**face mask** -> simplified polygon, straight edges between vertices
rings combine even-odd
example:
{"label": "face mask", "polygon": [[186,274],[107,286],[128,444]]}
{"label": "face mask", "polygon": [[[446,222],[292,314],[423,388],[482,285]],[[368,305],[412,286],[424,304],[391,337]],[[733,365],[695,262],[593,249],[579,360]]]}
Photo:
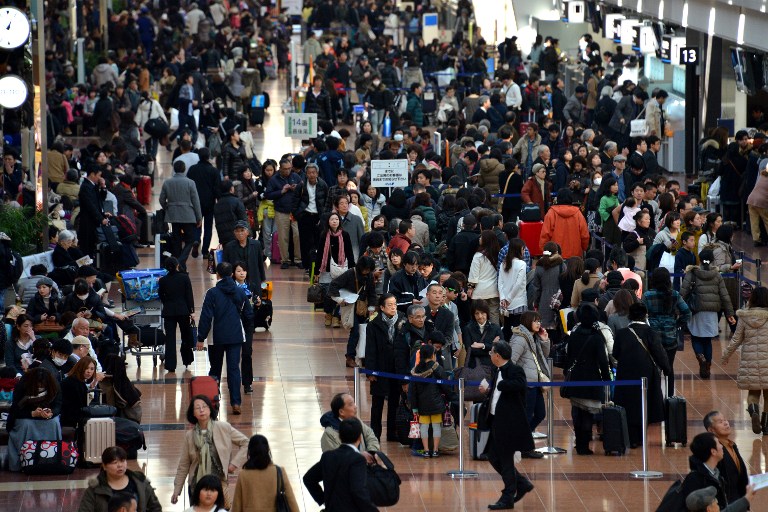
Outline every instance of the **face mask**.
{"label": "face mask", "polygon": [[381,82],[377,80],[378,81],[373,81],[373,85],[378,87],[379,86]]}
{"label": "face mask", "polygon": [[85,300],[88,296],[88,294],[80,295],[78,293],[77,298],[81,300]]}
{"label": "face mask", "polygon": [[56,366],[61,366],[66,363],[66,359],[55,357],[54,356],[53,361]]}
{"label": "face mask", "polygon": [[602,180],[601,178],[597,178],[593,180],[593,184],[597,186],[599,186],[601,184]]}

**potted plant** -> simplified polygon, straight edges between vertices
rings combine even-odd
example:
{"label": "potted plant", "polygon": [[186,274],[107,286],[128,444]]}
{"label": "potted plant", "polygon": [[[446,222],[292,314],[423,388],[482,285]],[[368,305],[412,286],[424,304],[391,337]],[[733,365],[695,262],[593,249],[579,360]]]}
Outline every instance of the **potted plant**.
{"label": "potted plant", "polygon": [[0,231],[5,232],[11,239],[11,248],[22,256],[26,256],[41,252],[47,249],[48,217],[41,211],[37,211],[29,206],[18,208],[0,204]]}

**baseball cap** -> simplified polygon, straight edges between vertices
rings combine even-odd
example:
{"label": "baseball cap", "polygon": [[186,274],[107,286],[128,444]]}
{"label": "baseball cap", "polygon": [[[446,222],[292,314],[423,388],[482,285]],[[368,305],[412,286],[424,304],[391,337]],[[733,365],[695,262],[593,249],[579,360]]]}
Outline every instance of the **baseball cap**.
{"label": "baseball cap", "polygon": [[714,486],[711,486],[691,492],[687,497],[685,503],[688,510],[694,512],[703,512],[713,503],[717,496],[717,491]]}
{"label": "baseball cap", "polygon": [[78,345],[85,345],[90,346],[91,343],[90,343],[89,339],[84,336],[76,336],[72,339],[71,343],[73,346]]}
{"label": "baseball cap", "polygon": [[240,220],[236,222],[234,230],[235,229],[245,229],[249,231],[250,231],[250,228],[247,221]]}

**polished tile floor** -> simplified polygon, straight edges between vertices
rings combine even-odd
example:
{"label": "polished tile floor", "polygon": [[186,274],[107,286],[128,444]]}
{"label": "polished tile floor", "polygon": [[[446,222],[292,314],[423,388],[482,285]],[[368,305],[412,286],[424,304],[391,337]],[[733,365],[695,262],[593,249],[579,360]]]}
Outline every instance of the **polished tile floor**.
{"label": "polished tile floor", "polygon": [[[267,274],[274,283],[274,322],[270,331],[254,335],[254,394],[244,395],[242,416],[230,416],[226,406],[221,415],[248,436],[259,432],[269,437],[274,461],[284,467],[303,510],[315,511],[319,509],[301,484],[301,475],[320,458],[321,414],[329,409],[330,398],[339,391],[353,391],[352,372],[344,367],[346,333],[341,329],[323,328],[322,313],[315,313],[304,300],[306,283],[302,270],[282,270],[272,265]],[[654,511],[671,482],[687,472],[689,449],[664,447],[658,425],[649,430],[648,468],[665,473],[661,479],[646,481],[634,479],[629,472],[643,468],[640,449],[621,457],[581,457],[574,455],[569,403],[556,396],[554,414],[554,445],[568,449],[568,453],[537,460],[524,460],[518,467],[535,483],[535,489],[515,508],[530,511]],[[188,381],[191,376],[206,374],[208,369],[205,353],[198,353],[193,367],[170,375],[145,359],[141,368],[129,357],[128,373],[143,392],[144,426],[148,447],[130,467],[146,472],[155,487],[164,510],[183,511],[183,504],[171,505],[172,484],[179,455],[180,438],[187,427],[184,418],[189,396]],[[502,482],[488,463],[466,460],[466,468],[480,472],[478,480],[452,480],[445,471],[459,467],[456,454],[426,460],[412,457],[409,450],[387,442],[383,447],[392,459],[402,480],[400,504],[390,510],[404,511],[481,511],[497,499]],[[768,438],[752,435],[745,410],[746,393],[737,390],[734,379],[738,358],[734,357],[726,369],[713,364],[713,379],[704,382],[694,375],[696,364],[688,345],[677,361],[678,392],[688,399],[689,438],[702,430],[701,417],[712,409],[720,409],[735,425],[735,438],[752,474],[768,472]],[[78,470],[71,477],[28,477],[18,474],[0,473],[0,511],[75,511],[92,470]],[[264,157],[279,158],[280,154],[298,149],[298,142],[284,138],[277,83],[270,82],[273,103],[264,127],[252,130]],[[199,307],[204,291],[215,282],[205,271],[205,261],[191,260],[189,266]],[[162,180],[168,177],[170,154],[161,149],[161,163],[155,195],[156,202]],[[752,510],[768,511],[768,494],[761,495]],[[366,420],[370,409],[369,396],[363,392],[361,415]],[[141,266],[151,266],[151,251],[144,250]],[[229,403],[225,385],[223,403]],[[724,346],[716,342],[716,353]]]}

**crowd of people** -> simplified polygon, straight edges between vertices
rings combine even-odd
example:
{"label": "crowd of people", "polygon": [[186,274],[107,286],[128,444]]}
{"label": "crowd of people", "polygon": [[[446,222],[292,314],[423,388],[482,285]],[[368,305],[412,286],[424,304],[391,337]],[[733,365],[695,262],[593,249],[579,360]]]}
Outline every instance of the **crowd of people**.
{"label": "crowd of people", "polygon": [[[49,18],[52,37],[46,55],[51,140],[48,176],[53,213],[49,233],[54,269],[36,266],[21,281],[4,271],[0,289],[13,288],[25,309],[5,303],[4,370],[15,383],[8,424],[12,470],[19,470],[18,447],[31,436],[60,440],[68,427],[81,442],[92,389],[112,385],[111,403],[140,422],[140,395],[117,356],[122,332],[132,347],[140,345],[137,327],[109,301],[113,258],[103,259],[104,231],[113,227],[126,248],[116,264],[136,267],[130,250],[148,245],[159,232],[168,251],[159,285],[165,328],[165,371],[176,372],[179,326],[181,363],[187,367],[207,344],[211,376],[221,381],[225,355],[231,414],[242,414],[242,394],[253,392],[253,335],[269,261],[288,273],[297,266],[316,287],[326,329],[347,328],[346,367],[440,380],[466,372],[483,376],[481,421],[491,433],[486,456],[505,483],[494,509],[512,508],[534,485],[514,469],[515,453],[538,459],[532,438],[547,415],[542,388],[525,385],[554,379],[546,358],[553,356],[575,381],[649,379],[648,424],[664,421],[662,388],[674,396],[675,356],[689,338],[703,379],[710,379],[714,339],[724,316],[734,334],[723,360],[741,346],[738,387],[749,391],[747,408],[755,434],[768,435],[768,398],[759,399],[768,382],[764,361],[768,290],[756,287],[742,309],[740,281],[728,275],[742,266],[732,245],[740,205],[747,205],[754,245],[764,244],[768,144],[742,130],[731,143],[720,128],[701,142],[701,173],[720,177],[723,213],[714,212],[663,169],[659,152],[670,128],[663,105],[670,95],[642,78],[636,83],[620,78],[627,67],[638,66],[631,56],[605,51],[586,33],[577,58],[585,79],[566,97],[559,40],[539,36],[526,56],[512,37],[493,49],[473,24],[472,3],[459,0],[451,44],[421,39],[420,15],[437,9],[439,2],[416,1],[402,12],[387,1],[304,1],[304,111],[318,115],[318,136],[303,142],[298,153],[259,156],[248,123],[266,81],[288,72],[290,18],[256,3],[215,2],[143,4],[109,16],[107,48],[100,34],[96,5],[84,1],[78,11],[77,33],[85,39],[89,82],[76,84],[60,17]],[[443,454],[460,405],[451,386],[370,376],[370,426],[359,421],[352,396],[339,393],[321,420],[323,459],[303,477],[312,497],[330,510],[342,510],[346,499],[355,500],[357,510],[376,510],[361,480],[384,442],[397,442],[397,406],[404,394],[420,425],[420,440],[412,445],[413,456],[433,458]],[[218,407],[201,394],[190,401],[183,449],[171,501],[176,504],[186,483],[193,510],[269,510],[281,484],[290,510],[299,510],[289,483],[272,462],[266,437],[245,435],[217,417]],[[102,455],[102,470],[86,491],[80,510],[161,510],[153,489],[143,474],[126,469],[126,451],[114,446]],[[602,405],[611,400],[626,409],[631,449],[642,444],[641,390],[621,386],[609,397],[602,386],[569,389],[576,453],[589,456]],[[738,455],[722,415],[711,413],[691,446],[693,472]],[[30,204],[18,146],[4,145],[2,207]],[[752,494],[744,483],[744,461],[701,484],[714,485],[720,507]],[[410,184],[390,190],[377,189],[370,171],[372,160],[407,160]],[[194,295],[187,269],[197,258],[209,259],[220,248],[221,263],[210,265],[218,280],[202,300]],[[157,189],[159,211],[147,212],[146,181],[155,181],[159,150],[171,152],[173,174]],[[86,147],[74,148],[65,139],[77,131],[93,138]],[[645,118],[647,136],[630,136],[631,120]],[[241,469],[235,490],[228,489],[227,476]],[[2,253],[14,257],[7,237],[0,236]],[[486,58],[497,58],[495,72],[487,72]],[[354,119],[352,106],[361,105],[365,114]],[[433,147],[433,133],[441,133],[441,147]],[[686,494],[699,495],[686,478]],[[43,328],[61,335],[41,338]],[[192,330],[198,303],[198,330]],[[440,10],[441,24],[452,17]]]}

